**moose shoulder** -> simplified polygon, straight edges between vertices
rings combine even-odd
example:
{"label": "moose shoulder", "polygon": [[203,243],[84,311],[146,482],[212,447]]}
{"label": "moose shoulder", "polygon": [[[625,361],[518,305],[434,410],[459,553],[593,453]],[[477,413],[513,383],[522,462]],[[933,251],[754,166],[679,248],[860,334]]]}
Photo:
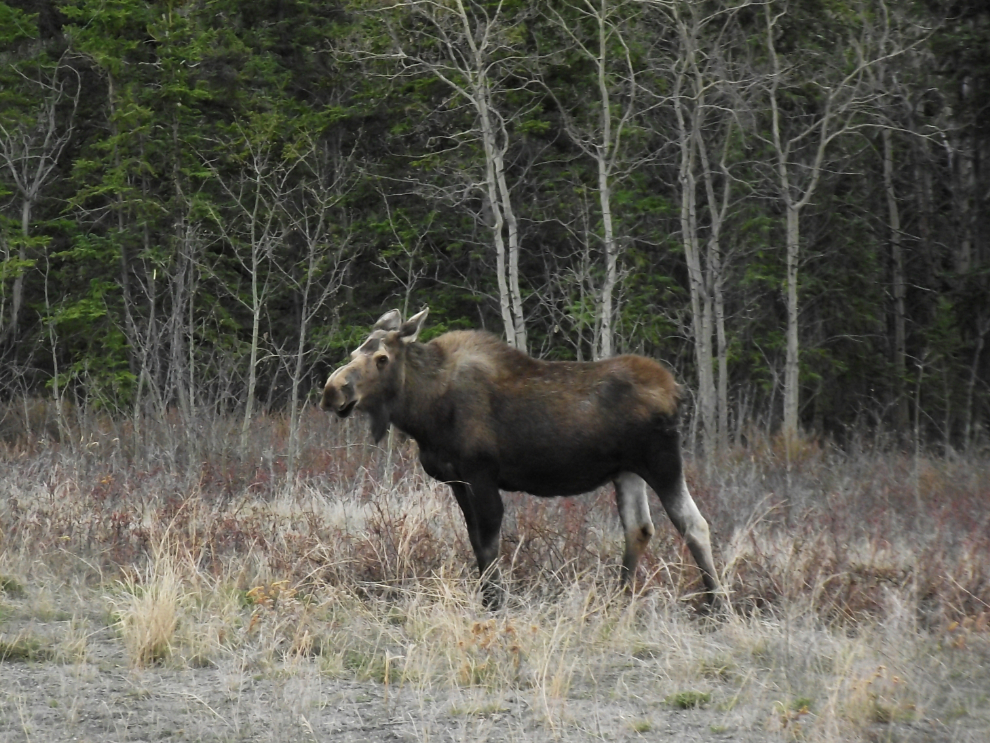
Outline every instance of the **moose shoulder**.
{"label": "moose shoulder", "polygon": [[584,493],[610,481],[615,485],[619,513],[625,533],[623,580],[631,581],[641,554],[654,532],[645,485],[654,489],[675,527],[683,535],[702,573],[710,602],[715,602],[718,588],[707,523],[691,498],[683,477],[677,420],[678,387],[668,369],[648,358],[628,355],[595,362],[544,362],[532,358],[482,331],[453,331],[424,344],[416,341],[428,313],[427,309],[403,322],[397,310],[382,315],[363,344],[352,353],[350,362],[330,374],[320,405],[344,418],[356,409],[370,415],[373,436],[378,441],[392,424],[418,441],[422,466],[430,476],[449,485],[463,513],[483,581],[483,598],[489,608],[501,604],[501,591],[497,567],[503,506],[499,490],[522,491],[543,497]]}

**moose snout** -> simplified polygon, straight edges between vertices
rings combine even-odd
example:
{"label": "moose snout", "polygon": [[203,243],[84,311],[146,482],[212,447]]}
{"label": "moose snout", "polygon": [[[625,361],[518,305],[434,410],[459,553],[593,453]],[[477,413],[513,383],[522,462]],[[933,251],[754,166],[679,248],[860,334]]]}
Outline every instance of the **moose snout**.
{"label": "moose snout", "polygon": [[320,405],[323,410],[336,413],[339,417],[345,417],[350,414],[356,402],[356,397],[353,386],[347,379],[339,376],[335,373],[328,379],[323,392]]}
{"label": "moose snout", "polygon": [[321,409],[328,412],[334,410],[334,399],[336,396],[336,390],[329,385],[329,382],[325,387],[322,394],[320,404]]}

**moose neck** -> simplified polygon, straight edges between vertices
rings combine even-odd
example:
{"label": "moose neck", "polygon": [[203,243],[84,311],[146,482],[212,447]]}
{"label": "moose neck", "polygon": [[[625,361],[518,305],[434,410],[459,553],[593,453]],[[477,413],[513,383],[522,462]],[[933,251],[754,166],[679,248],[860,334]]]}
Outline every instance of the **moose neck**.
{"label": "moose neck", "polygon": [[428,344],[413,342],[406,347],[398,393],[390,407],[390,417],[392,424],[415,439],[422,444],[431,438],[428,412],[433,402],[441,393],[442,385],[443,350],[435,344]]}

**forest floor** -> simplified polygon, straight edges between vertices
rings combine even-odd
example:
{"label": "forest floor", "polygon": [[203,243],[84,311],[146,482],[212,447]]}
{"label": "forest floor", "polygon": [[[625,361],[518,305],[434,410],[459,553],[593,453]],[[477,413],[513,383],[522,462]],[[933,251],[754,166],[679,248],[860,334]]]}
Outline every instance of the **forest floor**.
{"label": "forest floor", "polygon": [[697,571],[656,503],[657,531],[632,596],[617,590],[621,538],[610,488],[575,499],[538,499],[508,493],[503,550],[509,601],[498,613],[480,606],[465,530],[453,499],[419,472],[409,445],[395,442],[383,450],[354,443],[354,431],[328,442],[320,429],[291,478],[275,456],[279,426],[258,427],[255,458],[208,450],[183,460],[174,449],[125,450],[120,430],[107,430],[72,448],[46,442],[0,446],[0,741],[626,741],[950,741],[982,743],[990,739],[990,468],[982,457],[921,458],[875,451],[852,455],[812,444],[786,452],[771,441],[729,454],[704,470],[691,465],[688,480],[708,520],[732,609],[712,620],[700,615]]}

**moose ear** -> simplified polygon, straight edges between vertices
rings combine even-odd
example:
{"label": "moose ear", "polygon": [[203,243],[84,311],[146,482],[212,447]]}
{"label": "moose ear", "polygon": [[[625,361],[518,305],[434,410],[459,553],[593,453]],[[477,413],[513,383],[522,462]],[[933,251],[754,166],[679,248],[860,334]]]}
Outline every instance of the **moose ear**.
{"label": "moose ear", "polygon": [[408,319],[399,329],[399,338],[406,343],[411,343],[416,340],[421,330],[429,311],[428,307],[420,312]]}
{"label": "moose ear", "polygon": [[380,317],[373,327],[373,330],[383,330],[387,332],[391,331],[398,330],[402,323],[400,311],[393,309]]}

